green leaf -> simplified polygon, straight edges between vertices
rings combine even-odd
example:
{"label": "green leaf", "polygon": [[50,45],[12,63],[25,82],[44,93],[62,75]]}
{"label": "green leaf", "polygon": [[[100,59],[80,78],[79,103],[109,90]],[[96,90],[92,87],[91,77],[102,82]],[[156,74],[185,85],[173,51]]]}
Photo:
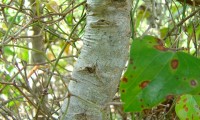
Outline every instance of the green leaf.
{"label": "green leaf", "polygon": [[18,57],[22,60],[27,61],[29,60],[29,54],[28,50],[22,49],[17,49],[17,53]]}
{"label": "green leaf", "polygon": [[187,93],[191,93],[193,94],[199,93],[200,89],[199,83],[200,77],[200,60],[186,53],[182,52],[177,52],[171,51],[167,48],[165,48],[161,40],[155,38],[151,36],[146,36],[141,39],[134,39],[131,47],[129,64],[125,73],[121,81],[120,86],[121,98],[124,103],[124,109],[126,112],[131,111],[140,111],[147,108],[150,108],[157,105],[165,100],[170,98],[175,95],[179,95]]}
{"label": "green leaf", "polygon": [[135,25],[136,29],[135,27],[136,30],[139,26],[142,20],[146,19],[144,18],[148,19],[151,15],[151,13],[149,11],[145,10],[147,8],[142,8],[141,6],[141,8],[138,12],[136,16],[136,20],[134,21],[136,21]]}
{"label": "green leaf", "polygon": [[199,105],[200,96],[198,95],[193,96],[188,94],[186,95],[184,95],[180,96],[178,100],[177,101],[175,108],[176,113],[180,120],[199,120],[200,118],[200,105],[199,107],[200,103]]}
{"label": "green leaf", "polygon": [[[187,30],[188,36],[192,36],[196,37],[197,41],[199,39],[200,35],[200,26],[198,25],[195,29],[194,24],[193,25],[192,23],[188,25]],[[197,36],[194,36],[195,35]]]}
{"label": "green leaf", "polygon": [[48,10],[50,10],[50,11],[55,13],[59,13],[59,7],[56,1],[54,0],[50,0],[49,2],[45,4]]}
{"label": "green leaf", "polygon": [[169,28],[165,28],[167,27],[160,29],[160,34],[161,38],[164,38],[167,34],[169,32]]}
{"label": "green leaf", "polygon": [[11,56],[9,55],[13,56],[14,54],[14,53],[11,47],[5,47],[4,46],[3,51],[7,56]]}

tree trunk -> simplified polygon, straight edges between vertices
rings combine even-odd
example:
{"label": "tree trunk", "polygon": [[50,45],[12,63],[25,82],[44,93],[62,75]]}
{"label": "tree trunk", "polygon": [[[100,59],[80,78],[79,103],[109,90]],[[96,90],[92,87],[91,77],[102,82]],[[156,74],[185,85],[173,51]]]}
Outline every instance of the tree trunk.
{"label": "tree trunk", "polygon": [[[41,27],[37,24],[39,23],[35,23],[32,27],[33,35],[38,37],[33,37],[31,40],[32,49],[38,50],[36,51],[31,51],[31,56],[30,60],[32,64],[38,64],[46,62],[46,60],[42,53],[41,52],[44,52],[45,52],[44,43],[43,37],[41,31]],[[31,79],[33,80],[32,89],[34,95],[33,95],[36,101],[38,107],[38,105],[40,105],[39,109],[46,113],[44,114],[49,114],[49,110],[47,104],[47,96],[44,96],[44,98],[42,103],[42,105],[40,100],[41,98],[43,93],[44,87],[47,83],[46,79],[48,78],[47,74],[39,73],[35,72],[34,74],[37,74],[35,78]],[[32,11],[34,16],[38,16],[38,14],[42,14],[42,11],[41,6],[38,6],[39,8],[39,13],[37,13],[37,7],[36,7],[37,5],[35,0],[30,0],[31,6]],[[45,118],[45,117],[42,113],[38,112],[40,110],[36,110],[36,115],[35,113],[34,119],[39,120],[44,120]],[[42,51],[40,52],[36,52],[38,51]]]}
{"label": "tree trunk", "polygon": [[64,103],[62,109],[62,113],[61,117],[65,120],[110,120],[109,112],[110,114],[108,102],[111,102],[116,92],[122,72],[124,69],[128,56],[128,51],[130,35],[130,18],[131,0],[87,0],[87,17],[86,24],[85,33],[82,39],[84,43],[81,53],[74,68],[72,75],[73,80],[70,81],[69,86],[69,90],[70,92],[68,98]]}
{"label": "tree trunk", "polygon": [[[44,42],[43,37],[41,34],[40,36],[32,38],[31,42],[33,50],[34,49],[40,51],[44,51]],[[41,53],[33,51],[31,51],[31,62],[34,63],[41,63],[45,62],[45,58],[44,57]],[[33,32],[33,35],[39,35],[41,31],[41,27],[37,26],[37,23],[35,26],[34,24],[32,28]],[[31,8],[34,13],[35,16],[37,16],[37,12],[36,8],[37,10],[36,5],[36,1],[34,0],[30,0],[31,6],[32,4]],[[42,12],[41,7],[39,12],[41,14]],[[42,6],[38,6],[40,7]]]}

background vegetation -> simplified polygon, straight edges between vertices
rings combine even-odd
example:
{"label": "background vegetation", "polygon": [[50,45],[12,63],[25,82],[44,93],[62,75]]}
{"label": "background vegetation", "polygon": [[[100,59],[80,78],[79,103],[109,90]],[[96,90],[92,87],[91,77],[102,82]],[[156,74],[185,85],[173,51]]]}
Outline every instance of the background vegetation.
{"label": "background vegetation", "polygon": [[[63,101],[67,96],[67,84],[71,78],[71,72],[78,56],[82,45],[81,37],[84,33],[85,20],[86,16],[85,5],[86,1],[82,0],[52,0],[48,1],[44,0],[35,0],[34,2],[26,0],[2,0],[0,3],[0,73],[0,119],[12,119],[16,120],[33,119],[58,119],[61,106]],[[199,57],[200,22],[200,8],[177,2],[173,0],[133,0],[133,8],[131,12],[132,20],[132,39],[146,35],[151,35],[159,38],[163,40],[166,47],[176,50],[181,50],[196,57]],[[119,92],[118,92],[113,100],[114,104],[110,106],[111,115],[111,119],[115,120],[122,119],[162,119],[178,119],[174,108],[175,100],[171,99],[151,109],[146,109],[141,112],[131,113],[133,112],[125,113],[121,105]],[[32,44],[34,38],[40,39],[44,43],[39,45],[42,49],[35,48]],[[32,54],[34,52],[40,54],[40,58],[44,58],[44,61],[34,62],[34,57],[39,57]],[[36,35],[35,28],[39,28]]]}

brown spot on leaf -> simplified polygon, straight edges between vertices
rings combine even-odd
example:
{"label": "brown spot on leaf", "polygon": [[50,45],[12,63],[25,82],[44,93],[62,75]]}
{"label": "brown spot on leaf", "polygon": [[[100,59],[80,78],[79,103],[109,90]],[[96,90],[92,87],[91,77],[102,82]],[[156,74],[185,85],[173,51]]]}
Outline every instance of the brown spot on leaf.
{"label": "brown spot on leaf", "polygon": [[176,102],[178,105],[181,99],[181,97],[179,95],[176,101]]}
{"label": "brown spot on leaf", "polygon": [[180,62],[176,59],[173,59],[171,62],[171,66],[174,70],[175,69],[178,67],[179,63]]}
{"label": "brown spot on leaf", "polygon": [[133,59],[130,59],[130,64],[133,64]]}
{"label": "brown spot on leaf", "polygon": [[136,66],[133,66],[134,71],[136,68]]}
{"label": "brown spot on leaf", "polygon": [[156,39],[157,45],[154,46],[155,48],[161,51],[165,51],[169,49],[167,48],[165,48],[163,41],[160,39],[158,38]]}
{"label": "brown spot on leaf", "polygon": [[188,112],[188,108],[185,104],[183,107],[186,112]]}
{"label": "brown spot on leaf", "polygon": [[141,108],[144,108],[143,104],[142,106],[141,104]]}
{"label": "brown spot on leaf", "polygon": [[138,86],[141,87],[143,89],[144,88],[148,85],[150,81],[148,80],[144,81]]}
{"label": "brown spot on leaf", "polygon": [[140,99],[140,102],[143,102],[143,99]]}
{"label": "brown spot on leaf", "polygon": [[122,93],[125,93],[125,91],[126,90],[122,89]]}
{"label": "brown spot on leaf", "polygon": [[133,75],[131,73],[130,78],[133,78]]}
{"label": "brown spot on leaf", "polygon": [[161,39],[157,38],[156,40],[159,45],[164,46],[164,45]]}
{"label": "brown spot on leaf", "polygon": [[128,81],[129,80],[125,77],[123,77],[122,79],[122,83],[123,82],[127,83]]}
{"label": "brown spot on leaf", "polygon": [[187,98],[186,97],[183,101],[185,104],[187,102]]}
{"label": "brown spot on leaf", "polygon": [[155,45],[154,48],[156,48],[158,50],[162,51],[166,51],[168,49],[161,45]]}
{"label": "brown spot on leaf", "polygon": [[192,87],[198,86],[196,85],[198,84],[196,80],[191,80],[190,83]]}

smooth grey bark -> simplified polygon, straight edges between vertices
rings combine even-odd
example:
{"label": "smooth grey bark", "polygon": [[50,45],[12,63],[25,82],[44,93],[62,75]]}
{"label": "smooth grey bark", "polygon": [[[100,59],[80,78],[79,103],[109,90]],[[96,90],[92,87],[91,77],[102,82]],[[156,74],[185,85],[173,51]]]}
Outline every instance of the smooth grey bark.
{"label": "smooth grey bark", "polygon": [[122,72],[124,69],[128,56],[130,33],[131,35],[130,26],[130,18],[131,0],[87,0],[87,15],[85,33],[82,39],[84,43],[81,53],[75,65],[72,75],[73,80],[70,81],[69,86],[69,98],[65,100],[65,101],[62,107],[62,112],[61,119],[68,120],[110,120],[109,111],[109,107],[108,103],[111,102],[116,92]]}

